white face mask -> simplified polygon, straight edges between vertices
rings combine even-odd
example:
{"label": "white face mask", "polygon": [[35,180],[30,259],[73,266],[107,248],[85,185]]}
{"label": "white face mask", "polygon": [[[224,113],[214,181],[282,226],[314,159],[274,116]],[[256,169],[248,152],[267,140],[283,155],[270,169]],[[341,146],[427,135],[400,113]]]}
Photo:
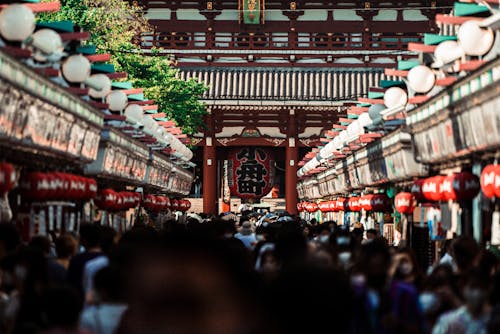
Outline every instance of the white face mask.
{"label": "white face mask", "polygon": [[350,238],[348,237],[338,237],[337,240],[337,244],[340,245],[349,245],[350,241]]}
{"label": "white face mask", "polygon": [[325,244],[329,242],[329,240],[330,236],[328,235],[320,235],[319,238],[319,242],[324,243],[325,243]]}
{"label": "white face mask", "polygon": [[435,293],[431,292],[423,292],[419,297],[419,303],[424,314],[426,313],[435,312],[439,309],[441,302],[439,298]]}
{"label": "white face mask", "polygon": [[233,235],[232,233],[225,233],[224,236],[224,238],[229,239],[230,239],[234,236]]}
{"label": "white face mask", "polygon": [[399,265],[399,270],[401,274],[406,276],[411,274],[413,270],[413,266],[411,263],[405,262]]}
{"label": "white face mask", "polygon": [[464,297],[466,304],[472,308],[476,309],[482,306],[485,301],[486,301],[487,297],[487,296],[486,292],[478,288],[468,288],[468,287],[464,289]]}
{"label": "white face mask", "polygon": [[265,240],[264,235],[258,234],[256,236],[256,240],[259,241],[261,241]]}
{"label": "white face mask", "polygon": [[342,252],[338,254],[338,258],[340,265],[345,267],[346,266],[349,264],[352,256],[351,252]]}

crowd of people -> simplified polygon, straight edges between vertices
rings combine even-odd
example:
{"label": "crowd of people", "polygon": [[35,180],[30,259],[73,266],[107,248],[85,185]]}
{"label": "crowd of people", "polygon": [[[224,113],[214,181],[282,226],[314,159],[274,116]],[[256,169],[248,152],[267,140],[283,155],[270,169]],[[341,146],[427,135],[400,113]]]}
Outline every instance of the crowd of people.
{"label": "crowd of people", "polygon": [[88,333],[92,334],[131,333],[324,333],[422,333],[445,334],[500,333],[500,260],[495,254],[484,249],[471,237],[460,236],[448,242],[440,260],[429,268],[421,268],[412,249],[392,246],[374,230],[365,231],[361,228],[347,229],[333,222],[315,223],[287,215],[259,218],[247,212],[240,215],[231,214],[218,216],[197,215],[164,222],[161,227],[138,224],[122,235],[110,227],[96,224],[81,224],[78,234],[51,234],[47,236],[35,236],[25,243],[13,224],[0,224],[0,333]]}

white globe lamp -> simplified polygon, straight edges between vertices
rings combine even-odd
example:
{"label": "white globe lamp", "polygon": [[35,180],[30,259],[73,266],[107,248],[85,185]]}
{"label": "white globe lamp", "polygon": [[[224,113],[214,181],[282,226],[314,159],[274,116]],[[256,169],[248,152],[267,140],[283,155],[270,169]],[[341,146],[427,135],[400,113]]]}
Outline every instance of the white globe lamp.
{"label": "white globe lamp", "polygon": [[155,120],[149,115],[143,117],[144,131],[147,134],[153,136],[156,132],[156,131],[159,126]]}
{"label": "white globe lamp", "polygon": [[68,82],[75,83],[82,83],[89,78],[91,70],[91,66],[88,59],[82,55],[72,55],[66,59],[62,66],[62,72],[65,78]]}
{"label": "white globe lamp", "polygon": [[[106,103],[108,104],[110,110],[113,111],[117,112],[121,111],[127,107],[128,99],[127,95],[121,91],[114,90],[116,91],[112,91],[107,95],[106,99]],[[131,104],[131,105],[135,105],[139,107],[141,107],[135,104]],[[141,110],[142,112],[142,107]]]}
{"label": "white globe lamp", "polygon": [[362,128],[363,128],[372,124],[373,122],[368,112],[366,112],[359,115],[358,120],[359,123]]}
{"label": "white globe lamp", "polygon": [[387,89],[384,95],[384,103],[387,108],[395,108],[400,107],[406,105],[408,98],[406,91],[399,87],[392,87],[388,89]]}
{"label": "white globe lamp", "polygon": [[491,48],[494,42],[494,34],[492,29],[488,28],[484,29],[479,26],[478,22],[472,21],[465,21],[460,27],[457,35],[459,44],[468,56],[482,56],[486,54]]}
{"label": "white globe lamp", "polygon": [[89,94],[92,98],[101,99],[108,95],[111,90],[111,81],[107,75],[103,74],[94,74],[89,77],[85,82],[86,85],[91,87],[89,90]]}
{"label": "white globe lamp", "polygon": [[443,65],[451,63],[465,56],[465,52],[463,48],[455,41],[448,40],[450,41],[444,41],[439,44],[436,48],[434,52],[434,56],[439,66],[443,66]]}
{"label": "white globe lamp", "polygon": [[5,39],[9,41],[22,41],[29,37],[34,32],[36,19],[32,10],[27,6],[19,4],[13,4],[8,6],[0,12],[0,35]]}
{"label": "white globe lamp", "polygon": [[34,33],[31,37],[31,44],[33,48],[34,46],[33,58],[38,61],[43,62],[47,60],[51,56],[59,54],[54,61],[58,60],[62,57],[62,53],[64,48],[63,45],[62,40],[59,34],[53,30],[49,29],[40,29]]}
{"label": "white globe lamp", "polygon": [[415,92],[420,93],[426,93],[430,91],[433,87],[435,85],[436,79],[434,72],[428,67],[423,65],[418,65],[420,66],[413,67],[409,72],[407,77],[409,85]]}
{"label": "white globe lamp", "polygon": [[[132,122],[135,123],[139,123],[143,122],[144,116],[143,112],[142,107],[136,104],[132,104],[128,106],[127,107],[124,113],[127,120]],[[157,122],[153,120],[155,123]]]}

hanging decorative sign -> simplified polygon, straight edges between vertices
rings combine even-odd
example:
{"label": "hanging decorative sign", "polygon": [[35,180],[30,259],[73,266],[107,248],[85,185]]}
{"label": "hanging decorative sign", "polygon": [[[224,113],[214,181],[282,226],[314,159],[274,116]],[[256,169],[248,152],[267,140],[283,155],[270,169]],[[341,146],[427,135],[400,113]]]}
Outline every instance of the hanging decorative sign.
{"label": "hanging decorative sign", "polygon": [[358,203],[363,210],[367,211],[371,211],[372,209],[372,201],[373,195],[369,194],[370,195],[365,195],[359,198]]}
{"label": "hanging decorative sign", "polygon": [[303,202],[298,202],[297,204],[297,208],[298,212],[302,212],[303,210]]}
{"label": "hanging decorative sign", "polygon": [[416,200],[420,201],[424,201],[425,199],[425,197],[422,190],[423,183],[425,182],[425,179],[419,179],[415,180],[410,190],[411,194],[415,197]]}
{"label": "hanging decorative sign", "polygon": [[336,210],[339,211],[347,211],[347,199],[345,198],[337,198],[336,203]]}
{"label": "hanging decorative sign", "polygon": [[484,194],[487,198],[500,197],[500,165],[488,165],[483,169],[480,180],[481,188]]}
{"label": "hanging decorative sign", "polygon": [[330,212],[336,212],[337,210],[336,204],[336,200],[330,200],[332,201],[328,201],[329,209]]}
{"label": "hanging decorative sign", "polygon": [[306,204],[306,210],[311,213],[313,213],[317,211],[318,211],[319,208],[318,207],[317,203],[313,202],[310,202]]}
{"label": "hanging decorative sign", "polygon": [[232,194],[243,199],[258,199],[269,193],[274,183],[274,158],[272,152],[267,149],[251,147],[245,147],[240,149],[236,149],[230,152],[228,156],[228,165],[230,172],[228,179],[228,183]]}
{"label": "hanging decorative sign", "polygon": [[425,199],[431,201],[439,201],[443,199],[441,191],[441,186],[445,178],[444,176],[436,176],[425,179],[422,185],[422,192]]}
{"label": "hanging decorative sign", "polygon": [[329,210],[329,206],[328,202],[324,201],[325,202],[320,202],[318,205],[319,210],[322,212],[328,212]]}
{"label": "hanging decorative sign", "polygon": [[350,197],[347,204],[348,205],[349,211],[353,212],[357,212],[361,210],[361,207],[359,202],[360,198],[358,197]]}
{"label": "hanging decorative sign", "polygon": [[397,211],[398,212],[402,214],[412,214],[416,206],[416,200],[412,193],[406,192],[402,192],[398,194],[395,197],[394,203]]}
{"label": "hanging decorative sign", "polygon": [[239,17],[240,23],[247,24],[264,24],[264,18],[265,0],[239,0]]}
{"label": "hanging decorative sign", "polygon": [[479,177],[471,173],[467,172],[462,172],[453,174],[444,178],[441,184],[440,191],[441,189],[441,196],[443,200],[451,200],[455,201],[460,200],[470,200],[474,198],[479,192],[480,188],[480,182]]}
{"label": "hanging decorative sign", "polygon": [[13,165],[9,163],[0,163],[0,194],[4,194],[10,191],[15,186],[17,178],[15,169]]}

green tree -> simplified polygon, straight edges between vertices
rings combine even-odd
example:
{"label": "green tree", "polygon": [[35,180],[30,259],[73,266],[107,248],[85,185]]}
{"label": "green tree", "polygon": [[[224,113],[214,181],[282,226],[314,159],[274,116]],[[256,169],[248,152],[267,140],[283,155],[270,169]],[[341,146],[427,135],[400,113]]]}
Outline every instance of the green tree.
{"label": "green tree", "polygon": [[179,125],[183,128],[184,133],[193,134],[203,125],[204,106],[199,100],[207,86],[192,79],[185,81],[177,77],[178,70],[171,67],[167,58],[154,49],[148,54],[142,53],[138,46],[132,43],[135,37],[152,30],[145,17],[141,6],[122,0],[61,0],[61,10],[55,13],[44,13],[39,15],[39,21],[71,20],[76,25],[82,29],[91,33],[91,38],[87,43],[96,45],[99,52],[106,52],[112,54],[111,61],[118,71],[125,71],[129,75],[127,80],[132,82],[134,86],[144,88],[145,96],[149,99],[153,99],[159,106],[159,110],[164,112]]}

